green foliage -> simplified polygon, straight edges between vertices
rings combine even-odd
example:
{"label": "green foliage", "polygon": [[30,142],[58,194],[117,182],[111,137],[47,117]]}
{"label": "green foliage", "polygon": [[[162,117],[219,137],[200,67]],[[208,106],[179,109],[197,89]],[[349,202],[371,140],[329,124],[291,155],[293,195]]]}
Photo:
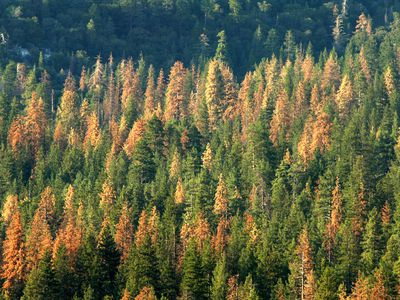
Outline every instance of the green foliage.
{"label": "green foliage", "polygon": [[[40,215],[51,227],[52,244],[36,269],[32,269],[23,247],[19,250],[4,248],[2,257],[20,262],[18,276],[2,271],[3,297],[14,298],[12,290],[24,290],[24,299],[118,299],[127,294],[132,298],[153,291],[158,299],[293,299],[302,295],[307,299],[338,299],[340,293],[353,293],[356,282],[373,284],[378,273],[389,298],[399,298],[400,270],[400,179],[399,98],[400,58],[398,49],[400,28],[399,5],[391,1],[346,2],[344,7],[335,6],[334,1],[261,1],[227,0],[188,1],[162,0],[136,1],[0,1],[0,34],[6,30],[10,44],[0,46],[0,190],[2,241],[18,208],[22,214],[23,232],[18,233],[22,240],[30,240],[33,217]],[[34,92],[43,100],[43,113],[27,106]],[[56,198],[46,202],[39,196],[49,186]],[[367,22],[354,29],[360,11],[367,13]],[[107,62],[93,58],[100,53],[114,53]],[[180,117],[175,120],[166,118],[166,105]],[[174,72],[167,73],[176,58],[184,62]],[[74,189],[74,197],[67,202],[66,191],[71,183]],[[155,70],[161,74],[156,82],[153,77]],[[32,55],[23,58],[24,48]],[[307,238],[300,234],[307,227]],[[337,21],[334,36],[330,32]],[[146,90],[148,81],[155,84]],[[218,184],[220,194],[215,197]],[[83,64],[82,78],[78,79]]]}
{"label": "green foliage", "polygon": [[24,291],[23,299],[50,299],[55,299],[61,297],[60,290],[60,283],[56,280],[55,272],[51,263],[51,255],[47,252],[37,268],[31,272],[26,284]]}

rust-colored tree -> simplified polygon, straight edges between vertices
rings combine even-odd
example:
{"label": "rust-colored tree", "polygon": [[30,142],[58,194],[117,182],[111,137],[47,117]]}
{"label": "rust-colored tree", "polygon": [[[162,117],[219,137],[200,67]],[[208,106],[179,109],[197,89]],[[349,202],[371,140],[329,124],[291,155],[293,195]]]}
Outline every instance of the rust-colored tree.
{"label": "rust-colored tree", "polygon": [[143,287],[140,292],[135,298],[135,300],[156,300],[157,298],[155,295],[154,288],[146,286],[147,287]]}
{"label": "rust-colored tree", "polygon": [[214,237],[213,238],[212,243],[216,253],[220,254],[225,250],[228,240],[228,236],[229,222],[228,220],[224,218],[220,218],[220,220],[218,224],[216,233]]}
{"label": "rust-colored tree", "polygon": [[129,217],[130,211],[127,204],[124,202],[121,212],[118,223],[116,227],[115,240],[117,247],[121,254],[121,260],[123,263],[127,259],[132,244],[133,238],[133,226]]}
{"label": "rust-colored tree", "polygon": [[384,278],[381,270],[377,269],[374,273],[373,275],[374,279],[374,282],[371,290],[370,297],[371,300],[386,300],[391,299],[388,294],[387,288],[385,287],[384,282]]}
{"label": "rust-colored tree", "polygon": [[38,97],[38,96],[34,91],[31,98],[29,102],[26,110],[25,127],[25,132],[27,135],[27,139],[32,147],[35,154],[38,152],[40,146],[43,144],[47,125],[47,120],[44,108],[44,104],[42,99]]}
{"label": "rust-colored tree", "polygon": [[19,153],[21,147],[25,147],[26,141],[24,138],[25,136],[25,132],[23,118],[19,117],[16,117],[11,124],[9,130],[8,137],[8,141],[10,145],[13,152],[15,153]]}
{"label": "rust-colored tree", "polygon": [[25,277],[26,277],[26,260],[25,255],[24,234],[19,210],[16,210],[9,225],[8,226],[6,232],[6,238],[3,244],[3,258],[1,278],[4,280],[3,285],[3,289],[6,295],[12,299],[17,299],[20,295]]}
{"label": "rust-colored tree", "polygon": [[74,202],[74,188],[70,185],[67,190],[65,198],[63,217],[62,223],[57,232],[53,247],[53,259],[57,256],[58,251],[62,245],[64,245],[69,259],[69,266],[67,267],[73,268],[75,261],[77,256],[78,250],[81,244],[83,235],[83,228],[78,225],[76,219],[76,212]]}
{"label": "rust-colored tree", "polygon": [[350,300],[359,300],[372,299],[368,296],[370,296],[370,290],[369,286],[368,279],[360,274],[359,273],[358,278],[353,287],[351,295],[349,297]]}
{"label": "rust-colored tree", "polygon": [[123,294],[121,298],[121,300],[131,300],[133,299],[131,295],[128,290],[128,289],[125,288]]}
{"label": "rust-colored tree", "polygon": [[42,207],[39,206],[35,213],[31,226],[30,234],[27,239],[26,245],[27,267],[28,271],[36,268],[41,260],[44,256],[46,252],[51,250],[52,246],[52,238],[49,225],[47,221],[46,214],[46,210]]}
{"label": "rust-colored tree", "polygon": [[391,210],[388,202],[387,200],[381,210],[381,217],[382,225],[384,226],[388,226],[390,224],[391,218]]}
{"label": "rust-colored tree", "polygon": [[86,67],[84,66],[83,65],[82,69],[79,82],[79,90],[83,92],[83,90],[84,92],[87,86],[86,81],[87,83],[87,76]]}
{"label": "rust-colored tree", "polygon": [[239,290],[238,279],[238,275],[233,276],[229,277],[228,281],[227,294],[226,300],[239,300]]}

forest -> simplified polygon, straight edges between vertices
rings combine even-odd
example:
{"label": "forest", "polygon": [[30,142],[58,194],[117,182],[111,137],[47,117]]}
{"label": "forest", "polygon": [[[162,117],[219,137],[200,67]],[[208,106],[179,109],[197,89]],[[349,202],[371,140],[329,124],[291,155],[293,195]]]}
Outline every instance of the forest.
{"label": "forest", "polygon": [[61,299],[84,300],[268,300],[400,300],[400,12],[400,1],[352,1],[154,0],[29,0],[2,0],[0,7],[0,299],[47,300]]}

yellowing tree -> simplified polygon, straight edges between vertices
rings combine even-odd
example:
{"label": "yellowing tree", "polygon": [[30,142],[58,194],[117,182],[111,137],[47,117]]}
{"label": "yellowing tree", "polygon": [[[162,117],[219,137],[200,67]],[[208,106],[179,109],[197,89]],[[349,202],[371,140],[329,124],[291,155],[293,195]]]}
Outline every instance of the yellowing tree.
{"label": "yellowing tree", "polygon": [[155,93],[155,103],[161,105],[162,102],[163,104],[165,90],[164,73],[163,69],[161,69],[158,76],[157,81],[157,87]]}
{"label": "yellowing tree", "polygon": [[309,82],[312,78],[313,73],[314,63],[313,59],[311,55],[306,55],[306,56],[303,62],[302,67],[303,75],[303,79],[305,83]]}
{"label": "yellowing tree", "polygon": [[303,115],[307,110],[306,93],[305,89],[304,84],[301,80],[298,84],[295,95],[296,99],[294,106],[292,118],[296,119],[297,118]]}
{"label": "yellowing tree", "polygon": [[214,60],[209,63],[206,83],[205,96],[206,101],[208,110],[209,124],[210,129],[215,130],[218,122],[220,121],[224,108],[222,104],[224,88],[220,69],[218,60]]}
{"label": "yellowing tree", "polygon": [[336,57],[331,53],[328,59],[325,64],[322,76],[322,79],[321,84],[322,90],[325,90],[329,88],[333,88],[333,91],[337,91],[336,90],[340,81],[340,68],[337,61]]}
{"label": "yellowing tree", "polygon": [[204,168],[210,171],[211,171],[212,165],[212,161],[213,157],[211,147],[209,143],[208,142],[205,151],[203,152],[202,159],[202,163]]}
{"label": "yellowing tree", "polygon": [[146,126],[146,121],[143,119],[138,119],[133,125],[131,129],[123,147],[128,157],[131,158],[137,144],[142,138],[145,132]]}
{"label": "yellowing tree", "polygon": [[389,66],[388,65],[384,74],[384,80],[387,93],[389,96],[390,97],[396,92],[396,88],[394,80],[393,72],[391,67]]}
{"label": "yellowing tree", "polygon": [[369,65],[365,55],[365,51],[363,46],[362,45],[359,55],[359,61],[363,74],[365,77],[368,83],[372,82],[371,81],[371,73]]}
{"label": "yellowing tree", "polygon": [[238,111],[239,111],[241,115],[242,123],[243,138],[246,138],[247,130],[252,120],[252,107],[250,98],[251,96],[251,84],[253,76],[252,72],[248,72],[245,76],[238,94],[238,98],[239,100],[237,104],[238,107],[232,109]]}
{"label": "yellowing tree", "polygon": [[228,209],[228,191],[222,174],[220,174],[219,179],[218,185],[216,191],[214,199],[215,200],[214,207],[214,213],[218,215],[223,215],[226,217]]}
{"label": "yellowing tree", "polygon": [[150,66],[148,73],[147,85],[145,93],[144,114],[144,119],[149,120],[154,115],[156,108],[155,89],[154,74],[154,70],[153,66]]}
{"label": "yellowing tree", "polygon": [[178,205],[183,204],[185,201],[185,195],[182,182],[182,179],[179,177],[176,187],[175,196],[175,203]]}
{"label": "yellowing tree", "polygon": [[126,64],[123,60],[122,65],[122,71],[121,69],[123,82],[121,98],[122,110],[124,111],[126,110],[128,106],[130,101],[132,101],[133,97],[133,81],[134,71],[133,62],[130,58]]}
{"label": "yellowing tree", "polygon": [[326,112],[322,112],[318,114],[317,118],[314,123],[313,126],[312,138],[310,148],[311,146],[311,152],[314,153],[318,151],[322,154],[325,150],[329,150],[330,146],[330,139],[332,127],[332,123],[329,116]]}
{"label": "yellowing tree", "polygon": [[78,119],[77,96],[75,88],[75,83],[71,74],[66,80],[64,86],[64,90],[62,95],[60,104],[57,111],[56,123],[61,125],[65,133],[66,132],[69,132],[71,128],[76,128],[78,124]]}
{"label": "yellowing tree", "polygon": [[6,198],[2,211],[2,219],[5,224],[9,224],[14,214],[18,209],[18,196],[16,195],[8,195]]}
{"label": "yellowing tree", "polygon": [[103,210],[104,214],[108,216],[113,205],[115,201],[116,196],[110,180],[108,178],[103,184],[102,188],[102,192],[99,194],[100,198],[100,208]]}
{"label": "yellowing tree", "polygon": [[86,80],[87,74],[85,66],[82,67],[82,68],[79,84],[79,89],[80,91],[84,91],[86,88]]}
{"label": "yellowing tree", "polygon": [[343,79],[340,86],[335,99],[339,114],[340,117],[345,117],[348,115],[353,98],[353,90],[352,83],[348,75],[346,74]]}
{"label": "yellowing tree", "polygon": [[187,115],[186,106],[186,99],[187,97],[185,87],[185,83],[187,71],[184,66],[181,62],[177,61],[171,69],[169,77],[169,82],[166,93],[166,100],[164,117],[167,122],[173,119],[178,120],[184,119]]}
{"label": "yellowing tree", "polygon": [[369,35],[371,35],[372,31],[371,21],[368,19],[364,13],[362,13],[359,17],[357,21],[356,28],[356,32],[365,32]]}
{"label": "yellowing tree", "polygon": [[175,178],[180,174],[181,170],[181,166],[179,154],[177,149],[174,150],[176,151],[174,151],[171,163],[169,173],[170,178]]}
{"label": "yellowing tree", "polygon": [[159,216],[157,210],[155,206],[153,206],[151,213],[148,219],[148,232],[150,236],[153,246],[155,246],[158,238],[158,234]]}
{"label": "yellowing tree", "polygon": [[312,136],[313,130],[313,126],[314,122],[312,117],[310,116],[309,116],[306,121],[303,131],[303,132],[298,143],[298,153],[305,163],[306,163],[314,158],[314,153],[311,148]]}
{"label": "yellowing tree", "polygon": [[95,112],[93,112],[87,119],[87,129],[86,134],[84,140],[84,144],[86,148],[90,145],[94,148],[95,148],[100,144],[101,140],[101,130],[99,126],[99,121]]}
{"label": "yellowing tree", "polygon": [[331,211],[329,220],[326,225],[325,238],[324,244],[327,252],[329,261],[333,260],[332,259],[332,254],[335,243],[336,234],[337,234],[339,227],[341,223],[342,213],[342,197],[340,189],[339,178],[337,178],[335,187],[332,193],[331,207]]}
{"label": "yellowing tree", "polygon": [[97,56],[96,62],[94,67],[93,72],[90,77],[89,84],[90,89],[91,89],[97,94],[99,94],[101,90],[103,85],[103,81],[104,69],[103,65],[101,62],[101,57],[99,56]]}
{"label": "yellowing tree", "polygon": [[223,83],[223,99],[222,101],[224,110],[223,115],[223,120],[225,121],[233,118],[239,113],[238,108],[238,90],[237,83],[235,80],[232,70],[224,63],[220,62],[220,67]]}
{"label": "yellowing tree", "polygon": [[137,232],[136,230],[135,237],[135,243],[137,247],[141,247],[140,246],[143,242],[146,236],[147,232],[147,226],[148,222],[147,218],[147,214],[145,210],[142,210],[142,211],[139,218]]}

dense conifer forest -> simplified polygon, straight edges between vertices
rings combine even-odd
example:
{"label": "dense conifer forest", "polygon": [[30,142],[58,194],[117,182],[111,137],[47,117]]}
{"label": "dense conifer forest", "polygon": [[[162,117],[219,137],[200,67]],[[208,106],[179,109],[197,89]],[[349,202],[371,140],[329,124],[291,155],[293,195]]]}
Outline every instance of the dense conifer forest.
{"label": "dense conifer forest", "polygon": [[0,299],[147,300],[161,299],[264,300],[387,300],[400,298],[400,16],[400,1],[242,0],[1,0],[0,9]]}

